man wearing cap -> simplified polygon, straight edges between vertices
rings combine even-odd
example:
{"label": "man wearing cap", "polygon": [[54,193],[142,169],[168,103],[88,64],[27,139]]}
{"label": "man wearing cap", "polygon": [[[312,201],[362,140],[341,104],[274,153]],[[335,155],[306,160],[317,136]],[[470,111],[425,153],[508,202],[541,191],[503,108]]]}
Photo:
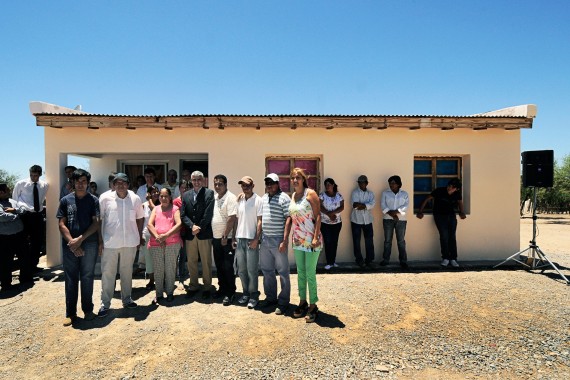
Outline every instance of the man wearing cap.
{"label": "man wearing cap", "polygon": [[[360,175],[357,180],[358,186],[352,193],[351,198],[353,208],[351,214],[351,226],[352,230],[354,254],[357,264],[362,268],[371,263],[374,259],[373,228],[373,219],[371,211],[375,205],[375,198],[373,192],[367,190],[368,180],[365,175]],[[366,254],[365,260],[361,253],[361,233],[364,234]]]}
{"label": "man wearing cap", "polygon": [[202,265],[203,288],[202,299],[207,299],[210,297],[212,288],[212,272],[211,268],[212,258],[212,242],[213,236],[212,223],[215,200],[214,199],[214,191],[203,187],[204,176],[202,172],[198,171],[194,171],[191,175],[192,189],[185,192],[182,198],[181,217],[182,221],[187,228],[187,232],[185,236],[186,241],[185,243],[188,261],[188,269],[190,277],[190,281],[187,291],[187,296],[190,297],[197,293],[200,287],[198,280],[199,276],[198,267],[198,258],[200,258]]}
{"label": "man wearing cap", "polygon": [[[263,207],[261,244],[260,249],[260,264],[263,275],[263,285],[266,298],[261,304],[262,308],[276,305],[275,313],[281,316],[285,312],[290,300],[290,270],[288,258],[288,244],[291,225],[291,219],[289,213],[289,207],[291,199],[287,194],[281,191],[277,174],[271,173],[264,178],[266,191],[262,198]],[[275,271],[280,275],[281,292],[277,296],[277,283]]]}
{"label": "man wearing cap", "polygon": [[38,165],[33,165],[29,170],[29,179],[24,179],[17,182],[14,187],[12,197],[18,204],[18,206],[26,210],[21,216],[24,227],[24,234],[29,241],[30,247],[29,256],[29,260],[30,271],[35,272],[41,271],[38,265],[43,243],[44,243],[45,231],[44,215],[43,211],[48,187],[48,183],[39,179],[42,175],[42,167]]}
{"label": "man wearing cap", "polygon": [[138,306],[131,298],[133,264],[138,246],[143,242],[142,234],[144,218],[144,213],[140,198],[133,192],[129,190],[129,180],[127,175],[123,173],[117,173],[113,180],[114,191],[103,193],[99,199],[101,220],[101,239],[98,252],[101,256],[101,284],[102,288],[101,297],[101,307],[98,313],[99,317],[104,317],[108,314],[115,287],[117,266],[119,263],[119,268],[121,288],[121,298],[124,307],[133,308]]}
{"label": "man wearing cap", "polygon": [[237,271],[242,283],[243,293],[242,297],[238,301],[239,304],[247,304],[248,308],[253,310],[257,305],[259,296],[258,287],[259,253],[259,242],[262,224],[263,207],[262,198],[253,192],[254,185],[252,177],[245,176],[238,183],[241,187],[243,193],[238,198],[237,221],[234,233],[235,239],[233,244],[236,254]]}

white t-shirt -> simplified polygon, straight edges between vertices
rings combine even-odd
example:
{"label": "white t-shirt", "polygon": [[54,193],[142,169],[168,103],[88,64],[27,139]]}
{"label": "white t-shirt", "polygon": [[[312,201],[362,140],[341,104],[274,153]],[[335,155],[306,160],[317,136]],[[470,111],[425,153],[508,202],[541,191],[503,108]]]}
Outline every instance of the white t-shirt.
{"label": "white t-shirt", "polygon": [[257,231],[257,217],[261,217],[263,214],[263,205],[262,198],[255,193],[248,199],[242,198],[242,200],[238,202],[237,213],[238,221],[236,233],[236,238],[245,239],[254,239]]}
{"label": "white t-shirt", "polygon": [[[213,234],[214,238],[218,239],[222,238],[226,228],[229,217],[237,214],[237,199],[235,195],[229,191],[227,191],[222,198],[217,198],[219,197],[217,193],[215,195],[215,202],[212,222],[211,222]],[[230,238],[232,237],[232,232],[231,230],[227,237]]]}

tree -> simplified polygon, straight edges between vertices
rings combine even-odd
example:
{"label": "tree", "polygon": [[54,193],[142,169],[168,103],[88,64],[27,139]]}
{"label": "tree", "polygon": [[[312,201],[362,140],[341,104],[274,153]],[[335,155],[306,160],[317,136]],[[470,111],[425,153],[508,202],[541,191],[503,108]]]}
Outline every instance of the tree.
{"label": "tree", "polygon": [[13,188],[18,179],[16,175],[12,174],[7,171],[3,169],[0,169],[0,182],[4,183],[8,183],[7,184],[10,189],[14,189]]}

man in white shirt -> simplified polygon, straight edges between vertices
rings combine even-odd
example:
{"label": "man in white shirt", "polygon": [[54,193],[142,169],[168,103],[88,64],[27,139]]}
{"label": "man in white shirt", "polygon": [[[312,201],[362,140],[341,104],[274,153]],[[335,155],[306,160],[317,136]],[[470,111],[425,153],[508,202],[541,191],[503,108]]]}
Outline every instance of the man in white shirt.
{"label": "man in white shirt", "polygon": [[101,284],[102,288],[101,297],[101,307],[98,314],[99,317],[104,317],[108,314],[115,287],[117,266],[119,263],[119,268],[121,288],[121,298],[124,307],[133,308],[138,306],[131,298],[133,264],[137,249],[143,240],[142,235],[144,216],[141,200],[134,192],[128,190],[129,180],[125,173],[117,173],[113,181],[115,191],[105,193],[99,198],[101,221],[101,240],[99,246],[99,252],[101,256]]}
{"label": "man in white shirt", "polygon": [[180,196],[179,183],[177,180],[177,171],[173,169],[169,169],[167,175],[167,181],[161,187],[170,189],[172,195],[172,199],[176,199]]}
{"label": "man in white shirt", "polygon": [[144,171],[145,184],[141,185],[138,189],[136,195],[138,195],[142,203],[146,202],[148,200],[147,197],[148,189],[152,186],[156,186],[160,190],[163,186],[155,182],[156,175],[155,170],[151,167],[147,167]]}
{"label": "man in white shirt", "polygon": [[[371,211],[375,205],[375,200],[374,193],[367,189],[368,181],[366,175],[360,175],[357,180],[358,188],[353,191],[351,195],[352,208],[351,217],[351,223],[354,254],[357,264],[362,268],[370,264],[374,260],[373,225],[373,217]],[[366,254],[366,258],[363,259],[360,242],[362,233],[364,234]]]}
{"label": "man in white shirt", "polygon": [[399,255],[400,266],[404,269],[408,269],[405,236],[407,221],[407,210],[409,206],[409,196],[407,192],[401,189],[402,183],[400,176],[394,175],[388,179],[389,188],[384,191],[381,196],[381,205],[383,216],[384,244],[383,260],[379,265],[384,266],[389,264],[391,254],[393,234],[395,230]]}
{"label": "man in white shirt", "polygon": [[213,238],[213,248],[214,260],[216,267],[219,287],[213,298],[224,297],[222,302],[224,306],[229,306],[233,301],[236,290],[234,267],[234,251],[232,247],[233,237],[232,233],[237,219],[237,200],[235,195],[227,190],[227,178],[223,175],[219,174],[214,177],[215,203],[212,222]]}
{"label": "man in white shirt", "polygon": [[235,249],[237,268],[238,274],[242,283],[243,293],[242,297],[238,301],[239,304],[247,304],[248,308],[252,309],[257,306],[259,297],[258,286],[259,262],[259,242],[262,225],[263,205],[261,197],[253,192],[254,185],[252,177],[245,176],[238,182],[241,186],[243,194],[238,197],[238,204],[236,229],[234,235],[236,239],[233,243],[233,248]]}
{"label": "man in white shirt", "polygon": [[19,207],[23,208],[26,212],[21,216],[24,227],[24,234],[30,242],[30,257],[29,263],[31,272],[37,272],[41,270],[38,265],[45,234],[44,213],[43,215],[44,204],[48,188],[48,183],[39,179],[42,175],[42,167],[38,165],[33,165],[29,170],[30,178],[18,181],[14,187],[12,198],[17,202]]}

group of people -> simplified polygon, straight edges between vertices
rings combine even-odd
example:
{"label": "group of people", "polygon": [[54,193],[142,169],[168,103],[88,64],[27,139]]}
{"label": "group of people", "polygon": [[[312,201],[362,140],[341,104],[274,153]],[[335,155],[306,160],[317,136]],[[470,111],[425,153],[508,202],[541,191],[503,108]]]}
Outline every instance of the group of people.
{"label": "group of people", "polygon": [[[455,178],[449,181],[446,187],[436,188],[423,200],[416,215],[419,219],[423,219],[423,212],[428,203],[433,203],[433,213],[436,226],[439,232],[442,258],[441,266],[459,267],[457,260],[456,227],[457,229],[456,208],[461,219],[465,218],[461,193],[461,182]],[[402,268],[408,269],[405,235],[410,204],[409,194],[402,189],[402,181],[399,176],[395,175],[388,178],[388,188],[381,193],[380,207],[382,214],[382,224],[384,235],[384,242],[382,259],[379,265],[384,266],[389,266],[394,236],[395,234],[399,256],[399,263]],[[360,175],[357,180],[357,187],[351,192],[351,204],[352,208],[350,216],[353,245],[353,251],[356,263],[362,268],[372,265],[375,258],[374,247],[374,232],[372,211],[376,204],[374,193],[368,189],[368,179],[366,175]],[[325,269],[329,270],[336,266],[336,256],[339,236],[342,226],[341,213],[344,209],[344,199],[338,191],[337,185],[333,179],[328,178],[324,181],[325,191],[320,194],[320,203],[322,230],[326,259]],[[361,239],[364,235],[365,257],[361,250]]]}
{"label": "group of people", "polygon": [[[175,170],[168,171],[168,181],[162,185],[155,183],[155,173],[151,167],[144,170],[145,183],[135,187],[136,192],[129,190],[129,177],[123,173],[112,173],[109,177],[109,190],[97,197],[91,188],[91,176],[86,170],[75,169],[68,176],[70,191],[61,198],[57,214],[62,240],[65,280],[66,314],[64,325],[71,325],[77,316],[78,291],[81,290],[81,308],[87,321],[108,315],[115,287],[117,270],[120,275],[122,305],[127,308],[138,307],[131,297],[133,266],[139,247],[139,263],[143,262],[155,292],[154,303],[171,302],[174,297],[176,273],[187,269],[189,279],[185,296],[191,298],[201,291],[201,299],[220,298],[224,307],[236,302],[251,309],[274,307],[276,315],[286,314],[291,292],[288,252],[291,239],[297,270],[299,303],[292,313],[295,318],[305,317],[306,322],[314,322],[318,315],[316,269],[321,250],[326,252],[326,271],[336,267],[336,256],[345,202],[332,177],[324,181],[325,190],[320,194],[309,188],[307,175],[303,169],[295,168],[290,174],[292,189],[291,197],[280,189],[280,177],[273,172],[265,177],[263,195],[256,194],[254,180],[246,175],[238,181],[242,192],[236,196],[227,189],[227,176],[220,174],[214,177],[214,191],[205,187],[205,177],[201,171],[187,172],[178,183]],[[41,168],[35,165],[30,170],[30,180],[17,182],[11,200],[6,184],[0,184],[0,243],[10,249],[23,238],[27,218],[39,213],[48,185],[40,180]],[[434,219],[440,235],[442,265],[457,267],[456,208],[464,219],[460,180],[452,179],[445,188],[437,188],[421,203],[417,217],[421,219],[428,203],[433,202]],[[381,195],[384,236],[383,266],[389,264],[394,232],[396,236],[400,265],[408,269],[405,237],[409,200],[398,175],[388,178],[388,187]],[[355,260],[360,267],[370,265],[374,259],[372,208],[376,207],[374,193],[367,189],[369,179],[361,174],[351,195],[351,227]],[[95,263],[101,255],[101,305],[96,315],[92,298]],[[2,289],[10,285],[11,273],[6,274],[7,265],[2,262]],[[265,300],[259,301],[258,271],[261,267]],[[212,255],[217,272],[218,290],[212,284]],[[30,276],[31,267],[28,263],[20,273],[20,282]],[[236,301],[236,276],[240,278],[243,293]],[[365,254],[363,258],[360,245],[362,233],[365,241]],[[202,284],[199,283],[199,260],[202,268]],[[3,262],[9,255],[1,254]]]}

